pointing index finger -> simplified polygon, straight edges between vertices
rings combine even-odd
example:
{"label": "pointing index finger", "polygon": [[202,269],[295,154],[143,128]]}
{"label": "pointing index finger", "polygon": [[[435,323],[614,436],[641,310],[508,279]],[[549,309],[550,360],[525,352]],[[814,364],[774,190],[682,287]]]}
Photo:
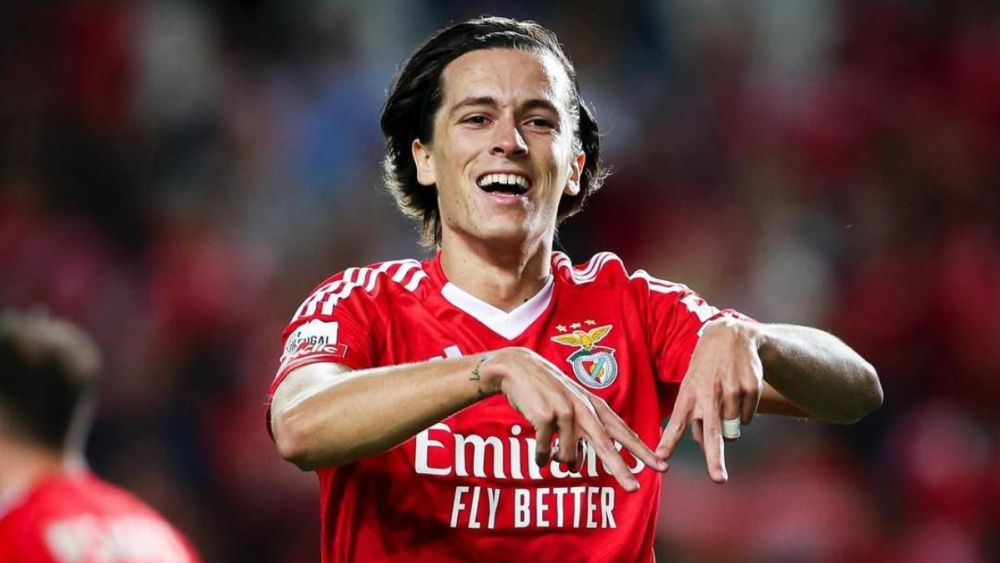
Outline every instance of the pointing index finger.
{"label": "pointing index finger", "polygon": [[724,444],[721,426],[720,411],[718,404],[711,400],[706,400],[704,407],[704,417],[703,422],[704,428],[703,443],[707,466],[711,479],[717,483],[724,483],[729,479],[725,465]]}
{"label": "pointing index finger", "polygon": [[682,437],[688,421],[693,404],[683,388],[675,403],[673,411],[656,450],[656,456],[664,460],[668,460]]}
{"label": "pointing index finger", "polygon": [[586,416],[581,418],[580,423],[581,429],[588,439],[596,454],[604,463],[609,471],[626,491],[633,492],[639,488],[639,484],[614,446],[610,436],[603,426],[595,417]]}
{"label": "pointing index finger", "polygon": [[653,469],[661,472],[667,470],[668,466],[666,461],[657,457],[653,452],[625,422],[606,404],[598,403],[596,407],[599,419],[604,425],[612,437],[626,448],[637,458]]}

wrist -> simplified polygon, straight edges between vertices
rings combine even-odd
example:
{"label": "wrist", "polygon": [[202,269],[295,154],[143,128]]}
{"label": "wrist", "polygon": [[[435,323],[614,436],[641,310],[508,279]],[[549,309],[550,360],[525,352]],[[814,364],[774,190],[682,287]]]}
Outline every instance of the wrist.
{"label": "wrist", "polygon": [[773,354],[771,343],[767,333],[760,323],[731,317],[721,317],[705,324],[702,330],[702,338],[711,333],[717,337],[730,338],[733,342],[738,342],[754,351],[763,362],[766,354]]}
{"label": "wrist", "polygon": [[777,355],[777,350],[772,335],[766,330],[766,326],[755,322],[745,321],[740,321],[744,326],[743,330],[745,330],[752,343],[753,349],[755,350],[763,365],[767,365],[773,362]]}
{"label": "wrist", "polygon": [[708,333],[717,331],[722,332],[724,331],[732,337],[736,337],[745,341],[756,349],[760,348],[764,335],[759,324],[754,322],[749,321],[728,316],[723,316],[707,322],[702,328],[701,331],[702,336]]}
{"label": "wrist", "polygon": [[480,398],[484,398],[496,394],[500,392],[500,377],[497,376],[498,371],[490,369],[490,364],[496,357],[496,352],[487,352],[477,357],[469,374],[469,380],[476,384],[478,393]]}

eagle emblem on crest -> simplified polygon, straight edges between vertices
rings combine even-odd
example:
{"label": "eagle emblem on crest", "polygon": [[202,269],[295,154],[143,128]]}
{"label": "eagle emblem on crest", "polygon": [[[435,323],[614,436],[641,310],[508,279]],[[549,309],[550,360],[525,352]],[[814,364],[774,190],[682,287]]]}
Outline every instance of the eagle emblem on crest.
{"label": "eagle emblem on crest", "polygon": [[565,359],[572,367],[574,375],[585,385],[591,388],[600,389],[608,387],[616,380],[618,372],[618,365],[614,356],[615,350],[609,347],[596,345],[612,331],[612,325],[605,325],[586,331],[577,329],[571,333],[554,336],[550,339],[556,343],[579,348]]}

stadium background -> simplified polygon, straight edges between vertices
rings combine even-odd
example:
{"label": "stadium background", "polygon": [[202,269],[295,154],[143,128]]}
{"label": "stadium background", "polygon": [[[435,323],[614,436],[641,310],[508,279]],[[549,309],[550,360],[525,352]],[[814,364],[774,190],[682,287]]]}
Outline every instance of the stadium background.
{"label": "stadium background", "polygon": [[189,533],[208,561],[296,562],[317,560],[316,480],[277,458],[262,422],[265,391],[276,367],[281,329],[313,284],[345,266],[419,255],[414,232],[379,188],[379,109],[396,66],[416,43],[447,22],[485,13],[534,18],[556,30],[575,61],[604,133],[606,161],[617,171],[584,213],[562,228],[560,244],[578,260],[604,248],[618,252],[628,265],[692,286],[717,305],[736,307],[758,318],[816,325],[838,333],[877,366],[887,395],[883,409],[852,428],[759,418],[728,451],[732,482],[720,488],[707,481],[700,453],[689,438],[665,484],[657,552],[667,561],[984,561],[1000,557],[1000,451],[997,440],[1000,369],[1000,20],[995,1],[680,0],[657,2],[473,2],[55,1],[7,0],[0,11],[0,304],[43,303],[94,331],[108,358],[101,407],[88,452],[98,473],[137,492]]}

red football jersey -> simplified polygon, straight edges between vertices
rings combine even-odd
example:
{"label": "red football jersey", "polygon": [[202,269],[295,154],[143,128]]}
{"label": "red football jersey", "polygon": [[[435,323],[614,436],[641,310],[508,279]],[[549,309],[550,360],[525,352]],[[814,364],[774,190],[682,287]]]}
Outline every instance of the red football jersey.
{"label": "red football jersey", "polygon": [[[509,313],[500,310],[447,282],[438,257],[428,261],[402,260],[349,269],[325,281],[303,303],[283,333],[284,351],[271,394],[291,369],[316,362],[331,362],[361,369],[480,353],[511,346],[527,347],[539,353],[604,400],[651,446],[655,445],[704,323],[717,316],[738,313],[713,308],[684,286],[659,280],[641,271],[629,274],[617,256],[604,252],[576,268],[564,254],[553,253],[551,278],[537,295]],[[622,455],[641,485],[639,492],[625,493],[589,448],[580,473],[571,473],[558,461],[541,468],[534,463],[534,431],[500,394],[481,401],[433,425],[389,452],[353,463],[317,471],[321,488],[322,552],[324,561],[462,561],[475,560],[642,561],[652,559],[660,477],[625,450]]]}
{"label": "red football jersey", "polygon": [[151,508],[126,491],[102,480],[86,471],[53,475],[44,478],[16,497],[5,501],[5,512],[0,512],[0,563],[59,563],[82,562],[123,563],[192,563],[200,560],[184,537]]}

